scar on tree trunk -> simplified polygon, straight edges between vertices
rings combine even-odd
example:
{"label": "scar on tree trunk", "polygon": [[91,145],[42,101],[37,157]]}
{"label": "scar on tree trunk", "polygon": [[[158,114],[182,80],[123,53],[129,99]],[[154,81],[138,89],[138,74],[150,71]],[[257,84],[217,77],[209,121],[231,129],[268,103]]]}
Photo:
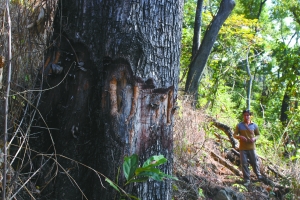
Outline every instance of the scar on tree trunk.
{"label": "scar on tree trunk", "polygon": [[118,114],[117,97],[117,80],[113,77],[110,81],[110,85],[109,83],[110,89],[109,91],[110,95],[111,111],[111,115],[114,116],[116,116]]}
{"label": "scar on tree trunk", "polygon": [[[174,85],[167,88],[156,88],[154,80],[150,78],[144,81],[141,77],[134,76],[131,66],[127,60],[121,58],[113,60],[107,57],[104,64],[104,82],[105,82],[102,95],[102,105],[103,111],[107,114],[106,119],[110,125],[113,134],[122,141],[128,137],[130,142],[137,130],[134,130],[134,124],[141,128],[140,136],[137,136],[136,139],[143,140],[143,147],[147,146],[148,141],[153,127],[169,126],[172,122],[172,117],[176,109],[174,109]],[[138,122],[133,120],[139,117]],[[126,130],[126,129],[128,129],[128,134]]]}
{"label": "scar on tree trunk", "polygon": [[128,117],[126,122],[128,123],[133,116],[136,110],[137,101],[138,101],[139,92],[139,88],[138,86],[134,86],[133,93],[132,104],[130,114]]}
{"label": "scar on tree trunk", "polygon": [[171,115],[173,107],[173,90],[170,90],[168,93],[168,100],[167,115],[167,123],[170,124],[171,122]]}

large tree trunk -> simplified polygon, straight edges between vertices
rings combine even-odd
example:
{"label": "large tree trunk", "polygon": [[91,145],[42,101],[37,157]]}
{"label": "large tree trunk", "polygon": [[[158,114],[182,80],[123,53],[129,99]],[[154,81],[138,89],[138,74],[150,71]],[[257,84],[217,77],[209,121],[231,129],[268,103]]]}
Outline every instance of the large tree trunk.
{"label": "large tree trunk", "polygon": [[[152,0],[141,1],[93,0],[88,1],[76,0],[60,0],[54,25],[53,43],[41,74],[40,84],[47,90],[43,93],[39,107],[40,115],[32,131],[35,137],[30,140],[31,147],[38,152],[32,160],[34,164],[30,169],[36,169],[43,165],[41,172],[35,182],[42,190],[42,197],[47,195],[52,199],[112,199],[116,195],[114,189],[104,182],[103,177],[99,178],[96,172],[85,166],[88,166],[117,182],[121,187],[123,183],[123,174],[117,171],[122,169],[124,155],[138,154],[141,162],[153,155],[163,154],[169,161],[161,169],[168,174],[172,174],[173,146],[173,117],[177,92],[179,65],[182,15],[183,0],[156,1]],[[141,199],[171,199],[171,181],[156,182],[152,180],[145,183],[136,185],[125,188],[127,192],[137,196]],[[43,166],[49,156],[52,159]]]}

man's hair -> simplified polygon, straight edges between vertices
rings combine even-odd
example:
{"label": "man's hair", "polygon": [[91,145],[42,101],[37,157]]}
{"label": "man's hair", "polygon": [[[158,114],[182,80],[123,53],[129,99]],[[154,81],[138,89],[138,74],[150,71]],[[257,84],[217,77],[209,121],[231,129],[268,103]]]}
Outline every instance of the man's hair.
{"label": "man's hair", "polygon": [[248,113],[251,117],[252,113],[248,108],[247,110],[243,110],[242,114]]}

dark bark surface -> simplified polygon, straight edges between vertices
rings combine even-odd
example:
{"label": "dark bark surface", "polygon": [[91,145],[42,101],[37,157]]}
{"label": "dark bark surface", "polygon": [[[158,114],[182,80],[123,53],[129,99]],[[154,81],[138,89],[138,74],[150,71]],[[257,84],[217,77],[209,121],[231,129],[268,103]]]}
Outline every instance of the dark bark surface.
{"label": "dark bark surface", "polygon": [[288,116],[286,112],[289,110],[290,96],[287,91],[286,91],[283,98],[281,106],[281,110],[280,121],[285,125],[286,125],[288,120]]}
{"label": "dark bark surface", "polygon": [[[183,0],[159,1],[150,0],[144,1],[133,1],[129,0],[119,1],[110,0],[102,1],[60,0],[54,24],[54,35],[52,40],[53,44],[49,50],[41,75],[40,82],[44,89],[39,107],[40,116],[36,119],[32,133],[33,137],[30,141],[30,146],[38,153],[33,153],[31,169],[36,169],[44,165],[34,183],[42,188],[41,197],[47,199],[113,199],[116,194],[114,189],[104,182],[104,178],[99,175],[100,172],[114,181],[119,181],[119,186],[123,184],[123,174],[117,171],[122,168],[123,158],[134,153],[139,155],[141,163],[153,155],[163,154],[169,161],[161,169],[168,174],[172,174],[173,144],[173,114],[175,110],[179,68],[182,8]],[[171,199],[171,181],[156,182],[151,180],[145,183],[125,188],[127,192],[137,196],[141,199]],[[29,170],[29,167],[22,170]]]}

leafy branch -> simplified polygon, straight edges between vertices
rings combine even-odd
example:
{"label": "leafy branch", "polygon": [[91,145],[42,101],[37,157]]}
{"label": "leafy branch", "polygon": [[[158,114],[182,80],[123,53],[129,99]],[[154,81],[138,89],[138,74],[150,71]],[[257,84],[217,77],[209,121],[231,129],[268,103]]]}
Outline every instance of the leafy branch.
{"label": "leafy branch", "polygon": [[[123,172],[126,179],[126,183],[123,185],[125,186],[131,183],[144,182],[145,182],[150,179],[152,179],[158,181],[162,181],[167,178],[178,180],[176,177],[169,175],[164,173],[159,169],[157,167],[167,162],[167,159],[162,155],[152,156],[145,161],[142,166],[143,167],[139,167],[138,160],[138,155],[134,154],[130,156],[125,156],[123,166]],[[120,192],[120,188],[117,184],[110,180],[111,179],[106,178],[105,181],[109,183],[113,188],[119,192]],[[131,195],[125,194],[127,195],[131,198],[135,199],[139,199],[136,197]]]}

